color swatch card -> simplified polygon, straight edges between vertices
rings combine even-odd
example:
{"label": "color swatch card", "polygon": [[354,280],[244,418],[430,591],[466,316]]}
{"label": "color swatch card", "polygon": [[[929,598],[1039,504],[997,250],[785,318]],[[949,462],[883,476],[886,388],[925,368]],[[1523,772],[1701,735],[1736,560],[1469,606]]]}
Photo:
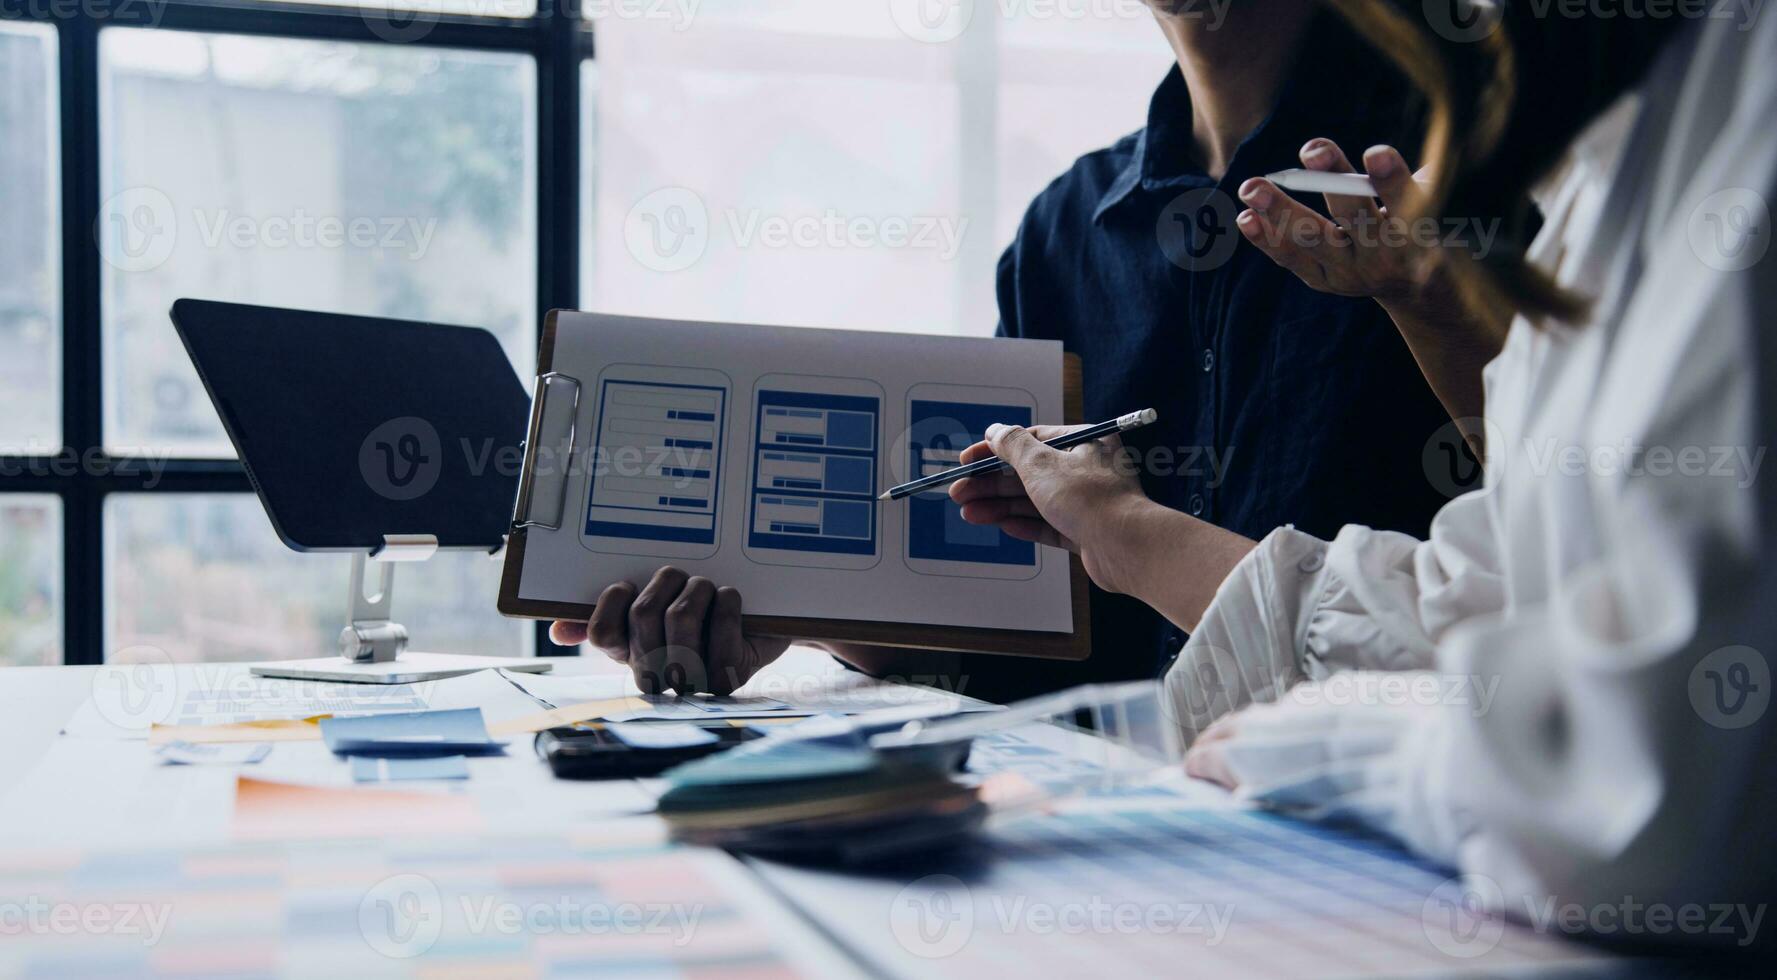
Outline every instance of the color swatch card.
{"label": "color swatch card", "polygon": [[358,717],[323,719],[320,724],[322,738],[329,749],[339,755],[399,756],[440,756],[500,753],[505,743],[493,741],[478,708],[437,711],[392,713]]}
{"label": "color swatch card", "polygon": [[0,934],[0,977],[699,977],[857,977],[858,970],[725,856],[632,841],[609,823],[577,836],[528,835],[508,830],[499,835],[253,843],[144,851],[37,850],[0,853],[0,894],[18,897],[24,912]]}

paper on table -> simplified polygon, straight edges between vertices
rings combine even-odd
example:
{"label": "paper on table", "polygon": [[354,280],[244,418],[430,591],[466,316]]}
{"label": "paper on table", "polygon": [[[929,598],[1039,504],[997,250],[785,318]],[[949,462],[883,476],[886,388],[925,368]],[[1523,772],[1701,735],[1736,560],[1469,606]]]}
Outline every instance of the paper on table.
{"label": "paper on table", "polygon": [[[534,675],[501,672],[497,675],[511,687],[517,687],[536,700],[526,700],[530,707],[526,714],[535,712],[538,700],[559,707],[589,702],[640,696],[640,690],[626,666],[621,673],[612,672],[583,675],[568,674]],[[489,719],[494,722],[502,719]]]}
{"label": "paper on table", "polygon": [[777,699],[763,696],[653,695],[642,694],[630,675],[601,675],[573,677],[542,677],[503,672],[501,676],[512,685],[523,690],[537,702],[556,707],[567,707],[586,702],[619,699],[638,702],[641,706],[633,709],[633,718],[671,720],[702,720],[725,717],[757,717],[792,711],[790,706]]}
{"label": "paper on table", "polygon": [[635,696],[582,703],[543,711],[489,726],[489,733],[496,737],[529,733],[591,721],[630,722],[653,721],[766,721],[806,717],[812,713],[783,707],[756,708],[746,702],[725,708],[719,705],[695,706],[684,702],[700,699],[654,698]]}
{"label": "paper on table", "polygon": [[461,795],[375,789],[347,789],[295,785],[241,777],[237,778],[233,827],[236,839],[272,840],[341,837],[376,837],[390,832],[404,835],[475,832],[483,829],[483,819],[472,798]]}
{"label": "paper on table", "polygon": [[164,763],[171,765],[233,765],[258,763],[270,753],[272,746],[266,743],[243,743],[230,745],[204,744],[176,741],[161,746],[156,753]]}
{"label": "paper on table", "polygon": [[634,710],[647,705],[638,698],[620,698],[610,700],[589,702],[540,712],[489,725],[489,734],[495,737],[509,736],[544,731],[551,728],[564,727]]}
{"label": "paper on table", "polygon": [[459,755],[450,756],[403,758],[356,756],[350,761],[354,782],[367,783],[435,779],[468,779],[470,775],[466,757]]}
{"label": "paper on table", "polygon": [[[914,705],[944,705],[956,711],[999,711],[1002,706],[977,701],[933,688],[884,682],[857,672],[838,670],[815,674],[760,674],[737,695],[724,698],[687,698],[641,695],[629,673],[615,674],[544,676],[516,674],[503,675],[509,686],[521,689],[540,702],[569,709],[591,702],[623,702],[624,707],[603,709],[614,712],[610,715],[576,716],[575,721],[597,716],[617,720],[703,720],[714,717],[748,718],[797,717],[834,712],[853,714]],[[433,694],[434,705],[440,706],[442,690]]]}
{"label": "paper on table", "polygon": [[[665,562],[740,589],[751,614],[1065,632],[1073,630],[1068,556],[963,523],[942,490],[885,506],[874,499],[884,488],[929,470],[945,468],[993,422],[1052,423],[1063,421],[1062,349],[1058,343],[664,321],[579,313],[558,313],[552,369],[580,381],[575,453],[592,462],[542,473],[536,499],[560,506],[562,531],[527,531],[520,598],[585,604],[611,581],[645,581]],[[560,438],[567,430],[564,413],[546,427],[545,438]]]}
{"label": "paper on table", "polygon": [[[653,819],[603,820],[596,825],[539,834],[522,823],[499,827],[499,833],[435,839],[417,848],[398,832],[367,840],[229,843],[221,839],[122,846],[114,842],[46,850],[12,837],[0,858],[11,895],[30,896],[43,906],[113,909],[103,930],[84,912],[84,928],[38,928],[27,941],[0,942],[0,976],[294,975],[319,977],[486,976],[804,977],[841,980],[867,975],[728,855],[704,849],[663,847],[665,828]],[[508,928],[509,918],[483,912],[525,908],[527,928]]]}
{"label": "paper on table", "polygon": [[84,738],[145,739],[157,727],[213,726],[282,719],[303,719],[323,715],[348,715],[401,710],[424,710],[428,705],[424,685],[383,686],[254,677],[243,672],[203,669],[206,665],[120,664],[101,667],[94,673],[91,693],[64,726],[64,734]]}

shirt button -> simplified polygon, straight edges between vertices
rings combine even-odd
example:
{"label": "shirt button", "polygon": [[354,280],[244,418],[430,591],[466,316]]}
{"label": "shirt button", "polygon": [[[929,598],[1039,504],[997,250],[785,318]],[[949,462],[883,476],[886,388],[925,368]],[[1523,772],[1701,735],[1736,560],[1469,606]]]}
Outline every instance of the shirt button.
{"label": "shirt button", "polygon": [[1165,640],[1165,648],[1168,653],[1175,655],[1181,651],[1185,641],[1183,635],[1175,630],[1168,633]]}
{"label": "shirt button", "polygon": [[1202,356],[1202,368],[1205,373],[1212,372],[1215,361],[1215,356],[1213,350],[1209,349],[1204,349]]}
{"label": "shirt button", "polygon": [[1306,573],[1312,573],[1316,572],[1322,568],[1324,564],[1324,560],[1323,555],[1317,551],[1305,557],[1300,561],[1298,567],[1301,572]]}
{"label": "shirt button", "polygon": [[1205,509],[1206,503],[1204,497],[1200,494],[1193,494],[1189,501],[1189,511],[1194,516],[1201,516]]}

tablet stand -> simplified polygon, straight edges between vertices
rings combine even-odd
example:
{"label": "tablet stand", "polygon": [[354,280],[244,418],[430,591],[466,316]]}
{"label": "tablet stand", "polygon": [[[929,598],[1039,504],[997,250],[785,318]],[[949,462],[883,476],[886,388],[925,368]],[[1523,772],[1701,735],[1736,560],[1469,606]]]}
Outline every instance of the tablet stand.
{"label": "tablet stand", "polygon": [[[546,673],[550,660],[515,656],[454,656],[409,650],[409,632],[393,618],[394,563],[426,561],[442,549],[501,556],[508,539],[517,476],[492,463],[505,451],[522,445],[530,399],[496,336],[478,328],[182,299],[173,304],[172,320],[279,539],[295,552],[351,555],[351,589],[335,657],[251,665],[255,675],[314,680],[393,684],[428,681],[490,668]],[[290,404],[306,406],[300,423],[292,424]]]}
{"label": "tablet stand", "polygon": [[[250,669],[254,675],[304,680],[388,684],[407,684],[447,678],[495,667],[514,671],[541,673],[551,670],[550,662],[531,658],[456,655],[407,651],[409,635],[405,626],[391,619],[396,564],[428,561],[438,550],[437,539],[430,535],[387,535],[378,551],[353,553],[348,604],[348,622],[339,635],[340,656],[256,664]],[[375,592],[366,592],[370,562],[380,565]]]}

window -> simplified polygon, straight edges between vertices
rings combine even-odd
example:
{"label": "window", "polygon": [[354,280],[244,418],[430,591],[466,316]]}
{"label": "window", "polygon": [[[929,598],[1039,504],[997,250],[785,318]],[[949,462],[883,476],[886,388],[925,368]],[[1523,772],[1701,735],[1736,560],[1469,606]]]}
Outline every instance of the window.
{"label": "window", "polygon": [[60,231],[56,69],[57,51],[55,31],[47,25],[0,21],[0,164],[6,177],[0,181],[0,212],[7,229],[0,236],[0,457],[48,455],[60,449]]}
{"label": "window", "polygon": [[[599,140],[582,159],[589,175],[582,295],[589,308],[645,315],[942,333],[991,333],[997,321],[994,269],[1030,199],[1081,155],[1142,126],[1150,93],[1172,61],[1143,5],[945,5],[973,11],[966,32],[920,44],[918,22],[899,23],[909,4],[779,0],[772,3],[707,3],[690,30],[666,18],[598,18],[598,82],[583,95],[588,131],[596,119]],[[1104,13],[1104,19],[1045,18],[1059,7]]]}
{"label": "window", "polygon": [[[273,534],[166,315],[173,300],[188,296],[477,325],[494,331],[520,374],[531,373],[540,309],[577,305],[577,207],[554,175],[578,173],[579,22],[526,0],[430,0],[293,4],[237,0],[174,0],[140,9],[28,4],[0,20],[0,199],[9,231],[0,245],[0,663],[97,662],[119,648],[152,644],[180,661],[313,657],[334,651],[344,621],[349,567],[345,558],[297,556]],[[397,611],[422,649],[519,655],[538,648],[539,627],[502,618],[493,607],[500,564],[480,554],[448,553],[399,574]]]}
{"label": "window", "polygon": [[61,663],[62,633],[61,627],[60,500],[50,495],[0,494],[0,666]]}
{"label": "window", "polygon": [[406,45],[345,44],[155,30],[111,29],[101,32],[101,241],[108,449],[120,455],[230,456],[232,450],[166,314],[175,299],[189,297],[472,324],[494,330],[524,373],[535,354],[535,84],[532,58],[517,54],[422,50]]}
{"label": "window", "polygon": [[[0,20],[0,375],[0,663],[95,663],[119,648],[150,645],[184,661],[296,658],[332,652],[345,613],[346,559],[291,554],[276,540],[165,315],[174,299],[189,296],[471,324],[494,330],[521,375],[531,372],[539,314],[555,306],[727,320],[983,334],[994,325],[993,267],[1029,199],[1078,155],[1140,126],[1149,93],[1171,62],[1141,5],[924,4],[897,0],[726,0],[657,4],[491,0],[171,0],[143,7],[27,4]],[[396,611],[421,649],[491,653],[549,652],[541,627],[504,620],[492,608],[500,564],[482,555],[446,554],[397,575]],[[967,30],[950,33],[945,11],[973,11]]]}
{"label": "window", "polygon": [[[107,650],[152,646],[176,662],[290,659],[333,654],[346,621],[350,559],[339,555],[300,555],[283,548],[257,499],[245,494],[118,494],[106,501],[106,557],[112,601]],[[396,619],[408,626],[414,648],[435,652],[514,656],[525,651],[524,639],[511,623],[486,613],[498,588],[500,562],[486,555],[445,551],[426,562],[399,566],[393,591]]]}

